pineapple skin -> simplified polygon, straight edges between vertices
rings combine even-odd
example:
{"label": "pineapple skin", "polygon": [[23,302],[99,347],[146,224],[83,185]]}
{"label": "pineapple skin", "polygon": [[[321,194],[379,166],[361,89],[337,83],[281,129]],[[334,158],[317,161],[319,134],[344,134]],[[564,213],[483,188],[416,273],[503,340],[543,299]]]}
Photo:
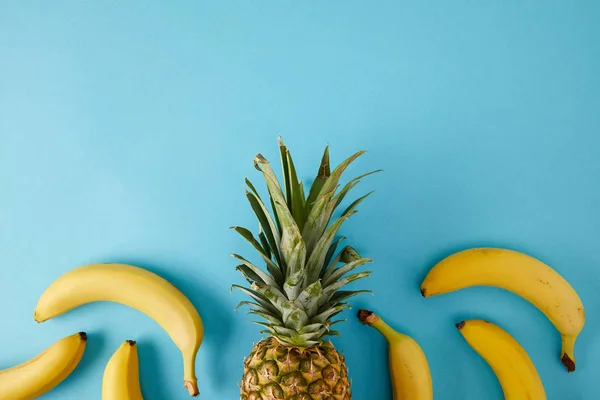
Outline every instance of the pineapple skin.
{"label": "pineapple skin", "polygon": [[280,343],[273,337],[269,337],[258,342],[244,362],[244,372],[241,384],[240,400],[348,400],[352,398],[345,359],[330,342],[323,341],[318,345],[306,348],[287,346]]}

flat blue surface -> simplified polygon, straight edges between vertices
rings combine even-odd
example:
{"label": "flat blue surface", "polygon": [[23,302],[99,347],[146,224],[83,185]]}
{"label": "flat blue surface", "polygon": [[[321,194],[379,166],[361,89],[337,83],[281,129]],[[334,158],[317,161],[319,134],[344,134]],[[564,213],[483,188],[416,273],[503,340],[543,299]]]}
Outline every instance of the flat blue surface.
{"label": "flat blue surface", "polygon": [[[504,327],[524,346],[535,363],[551,399],[595,399],[600,391],[600,283],[598,250],[600,228],[600,3],[584,1],[495,1],[363,2],[359,1],[257,2],[0,2],[0,300],[3,312],[0,333],[0,369],[25,360],[61,337],[85,329],[90,336],[88,349],[77,371],[45,399],[99,399],[104,364],[124,339],[138,340],[145,399],[185,399],[180,356],[168,337],[151,319],[118,304],[92,304],[38,326],[31,316],[41,291],[64,271],[89,262],[118,261],[144,266],[167,277],[191,298],[206,322],[206,339],[198,358],[198,375],[203,399],[236,399],[244,357],[261,335],[249,316],[232,308],[245,296],[228,290],[232,283],[244,283],[229,255],[232,251],[256,259],[252,248],[227,227],[232,225],[257,226],[242,189],[245,175],[264,187],[251,162],[258,151],[278,166],[276,137],[281,134],[294,155],[302,179],[312,180],[324,145],[330,144],[334,164],[360,148],[368,150],[346,177],[380,167],[386,171],[363,181],[354,195],[377,189],[342,231],[365,256],[374,258],[374,275],[363,284],[376,295],[353,299],[352,306],[373,308],[398,329],[415,336],[430,358],[436,400],[503,398],[494,374],[457,332],[453,324],[463,318],[484,317]],[[542,314],[522,299],[498,289],[471,289],[434,299],[422,300],[418,287],[430,265],[454,251],[478,245],[504,246],[527,252],[554,266],[579,291],[589,318],[576,346],[578,371],[568,375],[558,361],[559,335]],[[359,324],[350,310],[336,345],[346,356],[357,400],[391,398],[384,341],[375,331]]]}

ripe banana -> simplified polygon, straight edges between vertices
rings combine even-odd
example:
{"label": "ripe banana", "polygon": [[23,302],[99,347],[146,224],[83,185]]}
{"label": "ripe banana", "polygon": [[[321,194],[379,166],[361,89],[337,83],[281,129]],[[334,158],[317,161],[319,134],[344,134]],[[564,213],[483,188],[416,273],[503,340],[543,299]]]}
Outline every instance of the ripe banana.
{"label": "ripe banana", "polygon": [[502,288],[517,294],[529,301],[544,313],[562,335],[562,349],[560,358],[569,373],[575,370],[574,344],[576,339],[583,327],[585,320],[584,307],[578,295],[566,280],[546,264],[528,255],[512,250],[496,248],[473,248],[456,253],[442,260],[429,271],[421,286],[421,293],[426,297],[446,293],[473,286],[493,286]]}
{"label": "ripe banana", "polygon": [[102,386],[102,400],[143,400],[139,379],[139,365],[136,342],[131,340],[126,340],[113,355],[107,364],[104,372]]}
{"label": "ripe banana", "polygon": [[85,350],[87,337],[83,331],[57,341],[41,353],[25,363],[0,371],[0,399],[7,400],[25,400],[34,399],[53,389],[69,376],[78,364]]}
{"label": "ripe banana", "polygon": [[433,400],[433,391],[432,380],[429,365],[426,357],[420,346],[415,340],[408,336],[395,331],[378,316],[372,312],[367,310],[361,309],[358,313],[358,317],[361,323],[369,325],[378,330],[386,339],[389,345],[389,359],[390,373],[392,381],[393,395],[393,400],[402,400],[406,399],[415,400]]}
{"label": "ripe banana", "polygon": [[64,274],[51,284],[40,297],[34,313],[35,321],[42,322],[62,314],[77,307],[91,302],[106,301],[121,303],[141,311],[153,319],[165,330],[182,353],[184,374],[184,386],[193,397],[199,394],[195,372],[196,356],[203,339],[204,331],[200,315],[187,297],[168,281],[145,269],[125,264],[106,263],[104,264],[91,264],[76,268]]}
{"label": "ripe banana", "polygon": [[536,368],[526,352],[514,338],[505,331],[491,322],[480,320],[468,320],[457,323],[456,326],[469,344],[490,366],[496,375],[501,385],[506,400],[520,400],[524,399],[541,400],[546,400],[544,388]]}

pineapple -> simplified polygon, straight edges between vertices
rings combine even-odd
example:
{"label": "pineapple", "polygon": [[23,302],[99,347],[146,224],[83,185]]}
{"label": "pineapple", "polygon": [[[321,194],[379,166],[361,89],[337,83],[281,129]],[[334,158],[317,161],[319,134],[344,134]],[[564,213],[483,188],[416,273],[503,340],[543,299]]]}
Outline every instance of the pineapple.
{"label": "pineapple", "polygon": [[342,238],[335,238],[343,222],[356,212],[356,208],[370,193],[354,201],[335,219],[332,215],[350,190],[358,183],[359,179],[378,171],[373,171],[353,179],[337,191],[340,177],[344,171],[363,151],[352,155],[331,172],[329,162],[329,154],[326,148],[316,177],[307,197],[299,180],[289,151],[279,138],[279,144],[283,174],[283,188],[279,182],[268,161],[259,153],[253,162],[265,179],[273,216],[269,213],[267,206],[250,181],[246,180],[247,187],[246,196],[259,221],[258,239],[246,228],[232,227],[253,246],[265,263],[266,269],[259,268],[241,256],[232,255],[242,263],[236,267],[249,282],[249,287],[232,285],[251,297],[254,301],[242,301],[238,307],[248,305],[251,312],[265,320],[256,323],[264,327],[269,336],[257,343],[244,363],[240,400],[344,400],[351,399],[350,383],[344,358],[325,337],[340,334],[331,327],[342,320],[332,320],[348,306],[345,300],[368,290],[353,291],[341,290],[345,285],[368,276],[371,271],[348,273],[372,260],[360,256],[354,248],[347,246],[336,254],[336,250]]}

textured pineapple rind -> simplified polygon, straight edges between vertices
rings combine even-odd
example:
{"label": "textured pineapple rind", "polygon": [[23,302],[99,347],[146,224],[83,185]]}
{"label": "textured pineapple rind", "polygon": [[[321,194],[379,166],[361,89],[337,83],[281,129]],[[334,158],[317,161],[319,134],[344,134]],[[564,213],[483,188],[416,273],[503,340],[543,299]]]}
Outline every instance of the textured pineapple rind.
{"label": "textured pineapple rind", "polygon": [[282,345],[274,337],[269,337],[256,344],[244,363],[244,373],[240,387],[240,400],[319,400],[323,399],[338,400],[348,400],[352,399],[345,358],[328,342],[323,342],[319,345],[307,348],[302,348]]}

